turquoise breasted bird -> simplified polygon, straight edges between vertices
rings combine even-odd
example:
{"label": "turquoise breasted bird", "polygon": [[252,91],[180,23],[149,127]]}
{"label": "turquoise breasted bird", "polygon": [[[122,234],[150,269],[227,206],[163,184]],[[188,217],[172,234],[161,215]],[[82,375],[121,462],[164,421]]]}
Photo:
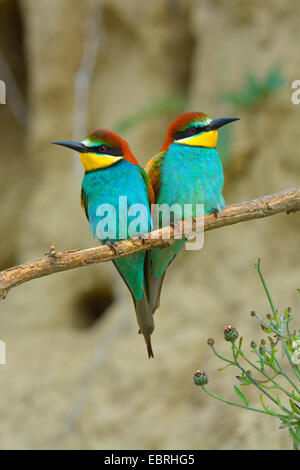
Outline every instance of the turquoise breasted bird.
{"label": "turquoise breasted bird", "polygon": [[[222,118],[213,120],[201,112],[190,112],[180,116],[172,122],[167,131],[166,138],[161,148],[160,153],[151,159],[146,166],[146,170],[150,178],[155,194],[155,203],[159,205],[164,204],[172,205],[179,204],[181,213],[185,204],[193,204],[192,217],[196,216],[196,204],[204,204],[204,214],[220,212],[226,204],[222,195],[223,183],[223,168],[217,150],[218,128],[239,118]],[[159,306],[161,288],[166,271],[170,263],[183,247],[186,240],[182,239],[177,241],[171,246],[164,249],[152,249],[150,256],[150,267],[147,268],[148,273],[148,289],[150,302],[153,313]],[[175,214],[173,219],[184,218],[184,214]]]}
{"label": "turquoise breasted bird", "polygon": [[[101,243],[107,243],[115,250],[113,243],[121,239],[131,238],[143,232],[150,232],[152,224],[149,205],[153,200],[153,191],[150,180],[145,171],[138,163],[133,155],[127,142],[112,131],[104,130],[97,130],[90,134],[81,142],[60,141],[53,143],[70,148],[78,152],[85,171],[81,191],[81,202],[90,225],[91,230]],[[151,335],[154,329],[153,318],[147,295],[144,273],[145,253],[141,252],[116,259],[113,262],[131,293],[135,307],[137,320],[140,331],[144,336],[149,357],[153,357],[151,342]],[[129,234],[130,224],[137,217],[137,213],[133,216],[127,210],[135,204],[141,204],[143,209],[138,215],[138,221]]]}

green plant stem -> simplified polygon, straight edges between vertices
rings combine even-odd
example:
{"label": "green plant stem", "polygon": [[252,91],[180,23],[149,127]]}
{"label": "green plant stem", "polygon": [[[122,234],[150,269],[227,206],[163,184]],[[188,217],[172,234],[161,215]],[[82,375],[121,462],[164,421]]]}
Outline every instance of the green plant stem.
{"label": "green plant stem", "polygon": [[261,260],[259,257],[258,260],[256,267],[260,278],[263,285],[264,289],[269,301],[273,315],[276,316],[276,310],[273,303],[271,296],[267,287],[263,276],[261,270]]}
{"label": "green plant stem", "polygon": [[[244,368],[240,365],[237,361],[235,362],[223,357],[221,354],[219,354],[213,346],[211,346],[216,356],[228,363],[239,368],[242,372],[244,372],[247,377],[249,377],[249,378],[253,384],[272,401],[278,406],[278,404],[276,400],[262,387],[258,384],[252,381],[251,378]],[[284,408],[287,413],[289,414],[289,410],[288,410],[285,408]]]}
{"label": "green plant stem", "polygon": [[[282,367],[280,363],[276,357],[274,355],[274,361],[275,361],[279,371],[285,378],[299,395],[300,395],[300,391],[297,385],[296,384],[289,376]],[[275,370],[277,369],[272,369]]]}
{"label": "green plant stem", "polygon": [[[270,294],[261,271],[261,261],[259,257],[256,267],[260,278],[269,301],[274,318],[276,318],[276,311]],[[291,366],[298,380],[300,381],[300,372],[298,368],[291,360],[290,354],[285,342],[286,341],[282,342],[282,346],[283,350],[286,355]],[[270,326],[266,324],[265,326],[273,331],[279,336],[284,337],[284,336],[280,331],[280,333],[276,330],[274,331],[274,329]],[[280,365],[280,368],[283,374],[289,381],[291,383],[290,379],[288,378],[287,374],[284,373]],[[260,321],[264,324],[266,323],[258,316],[259,320]],[[293,384],[293,385],[299,393],[299,391],[298,387]],[[277,360],[276,359],[277,364],[279,364]],[[289,329],[288,331],[287,329],[288,333],[289,335]],[[287,327],[288,329],[288,324]]]}
{"label": "green plant stem", "polygon": [[231,361],[231,360],[224,357],[220,354],[218,353],[214,347],[215,346],[211,346],[212,349],[215,355],[219,358],[225,362],[226,362],[232,365],[235,365],[235,362]]}
{"label": "green plant stem", "polygon": [[[242,351],[240,351],[240,354],[243,359],[257,371],[260,373],[276,386],[276,388],[280,390],[289,396],[289,397],[294,399],[293,395],[277,383],[274,379],[275,378],[270,377],[263,371],[258,367],[251,361],[246,357]],[[280,371],[276,371],[276,373],[277,375],[283,373]]]}
{"label": "green plant stem", "polygon": [[276,335],[281,337],[279,338],[284,338],[284,337],[283,333],[279,331],[271,325],[264,321],[264,320],[260,315],[256,313],[256,316],[261,324],[262,324],[268,329],[272,331]]}
{"label": "green plant stem", "polygon": [[[251,378],[247,372],[241,365],[238,361],[234,364],[248,377],[250,381],[251,379],[252,384],[256,387],[272,401],[278,406],[278,404],[276,400],[262,387],[257,383],[254,382]],[[286,413],[290,414],[289,410],[284,407],[283,407]]]}
{"label": "green plant stem", "polygon": [[287,318],[286,323],[286,328],[288,336],[288,337],[291,341],[291,338],[292,340],[290,330],[289,328],[290,318]]}
{"label": "green plant stem", "polygon": [[291,423],[288,422],[287,424],[289,429],[289,432],[293,440],[294,446],[294,450],[299,450],[300,448],[300,444],[299,439],[295,433],[291,426]]}
{"label": "green plant stem", "polygon": [[[300,372],[297,366],[297,365],[294,364],[291,359],[290,353],[288,349],[285,341],[282,343],[282,347],[287,357],[292,369],[298,380],[300,383]],[[296,387],[297,390],[299,394],[299,391],[297,387]]]}
{"label": "green plant stem", "polygon": [[269,416],[273,416],[278,417],[283,420],[286,420],[288,417],[284,415],[278,415],[280,414],[273,415],[269,413],[264,410],[262,410],[248,406],[247,407],[243,405],[236,403],[230,401],[225,399],[224,398],[214,394],[208,390],[205,386],[201,386],[201,387],[207,394],[216,399],[230,405],[257,412],[268,415]]}

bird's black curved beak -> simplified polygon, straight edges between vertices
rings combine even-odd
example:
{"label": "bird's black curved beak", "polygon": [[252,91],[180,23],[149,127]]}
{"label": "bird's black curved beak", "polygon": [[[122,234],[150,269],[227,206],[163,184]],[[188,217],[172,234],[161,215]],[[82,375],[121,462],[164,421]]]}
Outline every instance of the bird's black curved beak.
{"label": "bird's black curved beak", "polygon": [[216,119],[211,122],[208,127],[207,130],[216,130],[221,127],[232,122],[241,119],[239,118],[218,118],[220,119]]}
{"label": "bird's black curved beak", "polygon": [[64,146],[81,153],[86,152],[88,151],[87,147],[85,147],[82,143],[78,142],[68,141],[59,141],[55,142],[51,142],[54,144]]}

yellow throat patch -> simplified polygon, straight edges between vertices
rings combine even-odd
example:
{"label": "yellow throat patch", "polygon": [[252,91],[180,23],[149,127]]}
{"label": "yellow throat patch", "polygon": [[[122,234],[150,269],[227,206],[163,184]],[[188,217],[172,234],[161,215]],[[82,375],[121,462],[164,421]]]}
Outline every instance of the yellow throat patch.
{"label": "yellow throat patch", "polygon": [[211,131],[202,133],[203,134],[198,134],[194,136],[188,137],[182,139],[177,141],[177,143],[185,145],[196,146],[210,148],[216,148],[218,137],[218,133],[215,129]]}
{"label": "yellow throat patch", "polygon": [[80,153],[80,158],[83,166],[86,172],[93,171],[102,168],[108,167],[114,164],[118,161],[123,158],[122,156],[100,155],[101,154],[89,153]]}

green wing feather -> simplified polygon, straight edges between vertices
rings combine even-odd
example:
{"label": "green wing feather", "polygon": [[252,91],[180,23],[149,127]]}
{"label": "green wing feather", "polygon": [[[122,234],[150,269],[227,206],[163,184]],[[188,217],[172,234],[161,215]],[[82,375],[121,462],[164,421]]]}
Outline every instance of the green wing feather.
{"label": "green wing feather", "polygon": [[[153,314],[159,306],[160,300],[161,289],[165,274],[164,272],[159,278],[154,277],[152,272],[151,261],[151,254],[154,251],[152,250],[146,254],[145,261],[145,278],[149,300]],[[167,152],[161,152],[152,158],[147,164],[146,169],[147,174],[150,179],[154,192],[156,200],[159,191],[160,183],[160,170]]]}
{"label": "green wing feather", "polygon": [[87,197],[83,188],[81,188],[81,205],[85,212],[86,217],[89,222],[88,211],[88,204]]}
{"label": "green wing feather", "polygon": [[145,169],[147,174],[150,179],[155,194],[155,198],[157,197],[159,189],[160,183],[160,169],[166,155],[166,152],[161,152],[152,158],[147,164]]}
{"label": "green wing feather", "polygon": [[140,166],[137,168],[139,168],[141,175],[143,178],[145,182],[148,192],[150,204],[153,204],[155,201],[155,196],[151,181],[151,180],[146,171]]}

